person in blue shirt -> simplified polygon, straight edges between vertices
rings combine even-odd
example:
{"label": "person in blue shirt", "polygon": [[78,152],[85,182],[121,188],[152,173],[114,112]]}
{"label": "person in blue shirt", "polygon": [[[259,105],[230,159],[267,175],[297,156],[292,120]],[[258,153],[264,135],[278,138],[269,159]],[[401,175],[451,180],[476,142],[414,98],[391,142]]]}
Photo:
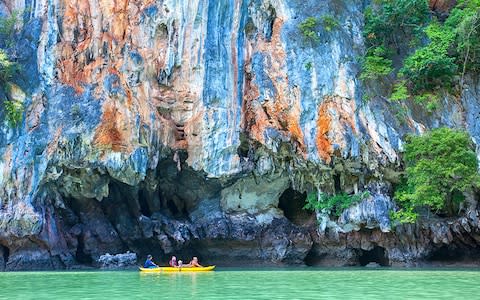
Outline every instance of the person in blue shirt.
{"label": "person in blue shirt", "polygon": [[147,259],[144,264],[144,268],[158,268],[158,265],[153,262],[153,258],[152,255],[147,255]]}

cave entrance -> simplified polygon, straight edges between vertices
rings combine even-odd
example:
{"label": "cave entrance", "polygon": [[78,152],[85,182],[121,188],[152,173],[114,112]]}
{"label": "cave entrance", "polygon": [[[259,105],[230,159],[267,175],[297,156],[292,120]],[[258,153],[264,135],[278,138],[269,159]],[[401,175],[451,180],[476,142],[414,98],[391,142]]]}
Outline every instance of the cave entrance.
{"label": "cave entrance", "polygon": [[140,188],[138,197],[139,201],[140,211],[142,215],[149,217],[151,217],[152,213],[152,211],[150,205],[151,200],[149,198],[153,197],[150,194],[152,193],[149,193],[143,189],[141,189]]}
{"label": "cave entrance", "polygon": [[306,266],[319,266],[322,264],[322,260],[326,257],[326,253],[322,253],[321,251],[316,251],[318,250],[316,246],[314,245],[307,254],[304,259],[304,262]]}
{"label": "cave entrance", "polygon": [[449,263],[460,262],[476,261],[480,260],[480,251],[474,248],[470,248],[460,247],[453,245],[445,245],[431,251],[429,255],[426,258],[427,261],[434,262],[445,262]]}
{"label": "cave entrance", "polygon": [[10,251],[8,247],[1,245],[0,246],[0,251],[3,257],[4,266],[2,267],[5,267],[9,259],[10,253]]}
{"label": "cave entrance", "polygon": [[92,258],[90,254],[85,253],[85,248],[84,243],[83,236],[78,238],[78,244],[76,252],[75,257],[78,263],[82,264],[91,265],[92,263]]}
{"label": "cave entrance", "polygon": [[306,200],[307,194],[305,193],[301,193],[291,188],[289,188],[283,192],[279,199],[279,203],[278,207],[282,210],[286,218],[291,222],[296,225],[300,226],[309,224],[315,220],[315,216],[313,212],[303,209]]}
{"label": "cave entrance", "polygon": [[379,246],[375,246],[372,250],[361,250],[360,257],[359,255],[359,260],[360,266],[365,266],[369,264],[370,263],[376,263],[380,265],[381,266],[390,266],[388,258],[386,254],[385,248]]}

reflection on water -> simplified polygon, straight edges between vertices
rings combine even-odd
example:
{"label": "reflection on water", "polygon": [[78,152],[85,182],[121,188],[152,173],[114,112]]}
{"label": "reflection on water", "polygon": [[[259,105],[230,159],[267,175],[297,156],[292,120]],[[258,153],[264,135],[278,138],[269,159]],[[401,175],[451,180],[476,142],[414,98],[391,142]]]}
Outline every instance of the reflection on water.
{"label": "reflection on water", "polygon": [[153,299],[289,299],[460,299],[474,299],[478,297],[478,279],[480,272],[473,270],[410,270],[380,269],[376,270],[356,269],[336,269],[332,270],[316,269],[292,270],[233,270],[199,273],[192,272],[156,273],[145,274],[133,271],[115,272],[34,272],[0,273],[0,299]]}
{"label": "reflection on water", "polygon": [[140,277],[139,277],[141,284],[148,286],[154,285],[160,282],[166,282],[169,288],[169,295],[182,295],[189,294],[194,300],[197,295],[197,276],[202,276],[202,284],[207,284],[209,277],[213,276],[214,272],[206,272],[202,273],[196,272],[166,272],[162,273],[139,273]]}

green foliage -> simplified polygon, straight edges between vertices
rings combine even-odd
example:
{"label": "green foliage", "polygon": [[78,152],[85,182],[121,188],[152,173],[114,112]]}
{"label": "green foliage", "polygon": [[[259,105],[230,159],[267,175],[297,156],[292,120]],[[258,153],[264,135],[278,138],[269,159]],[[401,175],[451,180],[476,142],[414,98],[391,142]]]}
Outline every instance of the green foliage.
{"label": "green foliage", "polygon": [[8,56],[3,49],[0,49],[0,85],[3,85],[12,78],[13,75],[18,68],[17,65],[9,60]]}
{"label": "green foliage", "polygon": [[4,103],[5,110],[6,116],[7,121],[10,127],[15,127],[20,124],[22,120],[23,110],[23,104],[20,102],[13,100],[5,100]]}
{"label": "green foliage", "polygon": [[322,24],[324,28],[327,32],[329,32],[336,28],[340,25],[337,19],[334,17],[330,15],[325,15],[321,17]]}
{"label": "green foliage", "polygon": [[319,38],[316,29],[319,22],[318,21],[315,17],[309,17],[299,24],[299,29],[302,34],[306,39],[314,42],[318,42]]}
{"label": "green foliage", "polygon": [[456,33],[454,45],[457,59],[457,64],[461,67],[462,81],[466,71],[476,72],[480,71],[480,0],[472,0],[470,1],[459,1],[458,5],[452,10],[448,19],[446,20],[445,25],[452,29]]}
{"label": "green foliage", "polygon": [[395,223],[396,222],[403,224],[406,223],[415,223],[418,217],[418,213],[414,212],[412,208],[403,208],[396,211],[390,211],[390,212],[389,216],[391,221]]}
{"label": "green foliage", "polygon": [[300,23],[298,27],[304,38],[308,40],[313,42],[317,42],[320,40],[318,34],[317,29],[319,25],[322,25],[325,31],[329,32],[338,27],[339,23],[337,19],[330,15],[323,15],[320,19],[313,17],[307,17],[304,21]]}
{"label": "green foliage", "polygon": [[314,210],[318,210],[327,214],[337,216],[337,217],[346,209],[366,198],[370,195],[368,191],[358,194],[350,195],[343,193],[333,195],[329,195],[325,193],[321,193],[319,198],[317,198],[317,193],[313,192],[307,195],[306,203],[303,209]]}
{"label": "green foliage", "polygon": [[[413,99],[429,111],[435,110],[438,105],[438,94],[444,89],[450,90],[456,86],[462,87],[466,72],[480,72],[480,0],[459,0],[443,24],[430,15],[427,0],[376,0],[368,7],[365,14],[365,25],[363,34],[368,47],[363,64],[362,79],[376,79],[371,66],[383,65],[383,60],[398,61],[401,68],[398,74],[402,74],[404,82],[397,82],[393,90],[392,100]],[[386,50],[384,55],[373,55],[372,49],[383,46]],[[423,46],[413,51],[407,48],[416,48],[422,42]]]}
{"label": "green foliage", "polygon": [[368,51],[368,52],[362,63],[362,72],[360,76],[362,80],[368,79],[375,80],[388,75],[393,71],[392,60],[387,58],[387,51],[383,46],[379,46]]}
{"label": "green foliage", "polygon": [[435,211],[453,215],[455,208],[462,200],[462,193],[480,186],[480,176],[477,170],[478,165],[475,153],[472,149],[472,143],[469,136],[466,132],[447,128],[439,128],[420,136],[409,136],[405,147],[406,177],[406,183],[400,186],[395,193],[395,199],[404,209],[402,214],[412,214],[417,207],[427,207]]}
{"label": "green foliage", "polygon": [[[7,92],[9,88],[8,82],[12,80],[15,73],[19,71],[19,67],[17,63],[11,61],[8,56],[5,50],[0,49],[0,88]],[[12,47],[14,42],[15,26],[18,21],[19,13],[18,11],[13,11],[9,17],[4,18],[0,18],[0,36],[5,42],[4,46],[8,47]],[[8,123],[11,127],[15,127],[21,122],[23,113],[23,103],[17,101],[12,99],[0,99],[3,100],[5,116]]]}
{"label": "green foliage", "polygon": [[363,33],[365,39],[368,47],[372,47],[383,46],[389,48],[398,48],[399,44],[409,40],[417,33],[421,30],[422,26],[428,22],[429,18],[429,8],[426,0],[378,0],[373,2],[367,9],[365,13],[365,25]]}
{"label": "green foliage", "polygon": [[7,53],[1,49],[0,50],[0,84],[4,84],[9,80],[11,79],[14,72],[15,66],[15,64],[8,59]]}
{"label": "green foliage", "polygon": [[432,91],[435,87],[452,86],[453,78],[456,73],[458,68],[455,62],[455,58],[450,56],[448,51],[455,37],[455,33],[449,27],[443,26],[435,22],[429,25],[425,30],[425,32],[430,41],[426,46],[416,50],[415,53],[410,56],[405,60],[404,65],[401,71],[408,80],[413,92],[424,91]]}
{"label": "green foliage", "polygon": [[308,72],[309,71],[311,70],[313,65],[312,66],[312,62],[308,62],[305,64],[305,68]]}
{"label": "green foliage", "polygon": [[[10,61],[6,53],[0,48],[0,87],[4,90],[8,90],[8,86],[7,84],[12,78],[15,72],[18,71],[18,65],[15,63]],[[23,113],[23,104],[19,102],[12,100],[3,99],[5,113],[8,124],[12,127],[17,126],[21,121]]]}
{"label": "green foliage", "polygon": [[394,101],[402,101],[408,99],[410,96],[408,92],[408,90],[406,86],[406,82],[407,81],[403,80],[394,85],[394,88],[391,96],[390,99]]}
{"label": "green foliage", "polygon": [[6,46],[11,48],[13,41],[14,43],[13,36],[15,32],[15,26],[19,20],[20,12],[15,10],[10,14],[10,16],[4,18],[0,18],[0,35],[6,42]]}
{"label": "green foliage", "polygon": [[440,100],[438,95],[437,94],[425,92],[425,93],[420,94],[415,96],[414,99],[417,104],[421,105],[427,109],[427,111],[431,112],[435,111],[438,107]]}
{"label": "green foliage", "polygon": [[[417,36],[429,19],[429,10],[427,1],[423,0],[376,0],[367,9],[365,13],[365,24],[363,33],[366,44],[368,48],[364,57],[362,65],[362,72],[359,79],[366,80],[376,80],[396,72],[393,66],[393,57],[404,44],[416,44],[418,39]],[[407,88],[407,82],[400,82],[394,89],[394,100],[396,101],[410,98]]]}

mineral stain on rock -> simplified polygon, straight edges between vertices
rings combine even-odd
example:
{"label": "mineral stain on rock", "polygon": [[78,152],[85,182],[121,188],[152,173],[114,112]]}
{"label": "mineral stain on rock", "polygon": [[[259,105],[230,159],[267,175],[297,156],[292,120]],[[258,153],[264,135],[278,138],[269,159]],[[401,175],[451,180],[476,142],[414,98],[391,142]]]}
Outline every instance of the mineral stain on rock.
{"label": "mineral stain on rock", "polygon": [[[381,97],[363,104],[364,87],[358,78],[357,58],[364,47],[362,35],[364,4],[347,1],[296,1],[242,0],[140,1],[132,0],[98,1],[63,0],[5,1],[0,1],[0,15],[7,16],[15,10],[23,12],[16,35],[16,56],[25,71],[17,84],[25,99],[24,121],[14,130],[3,124],[0,133],[0,269],[10,270],[71,268],[77,265],[131,264],[132,257],[101,256],[107,253],[137,253],[139,258],[149,253],[165,263],[169,255],[200,256],[204,263],[229,263],[243,261],[254,263],[323,265],[420,265],[445,259],[445,248],[465,258],[478,259],[480,225],[476,204],[457,219],[434,219],[429,222],[393,227],[387,214],[395,205],[391,197],[401,169],[400,155],[405,135],[444,125],[468,129],[474,141],[480,141],[477,123],[480,82],[468,78],[469,89],[458,102],[446,104],[437,117],[405,115],[401,124]],[[302,211],[307,190],[332,193],[369,190],[370,197],[344,211],[338,219]],[[298,24],[311,15],[335,15],[340,25],[333,31],[318,27],[319,43],[308,43],[299,31]],[[431,6],[442,14],[449,1],[436,1]]]}

